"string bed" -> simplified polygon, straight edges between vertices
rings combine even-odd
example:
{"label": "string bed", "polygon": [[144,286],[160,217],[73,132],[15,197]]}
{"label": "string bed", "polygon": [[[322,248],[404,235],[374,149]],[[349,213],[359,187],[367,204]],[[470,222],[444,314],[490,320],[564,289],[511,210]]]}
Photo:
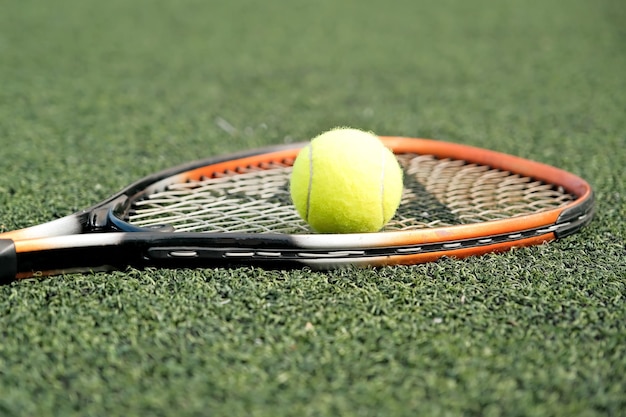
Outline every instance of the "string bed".
{"label": "string bed", "polygon": [[[396,156],[404,170],[404,189],[401,203],[395,216],[382,231],[397,231],[476,223],[522,216],[560,207],[576,199],[561,188],[527,177],[460,160],[438,159],[430,155],[402,154]],[[126,219],[129,223],[142,227],[152,227],[166,224],[174,227],[177,232],[218,232],[263,233],[311,233],[309,226],[300,218],[291,202],[289,191],[290,161],[282,163],[265,163],[259,166],[242,167],[235,172],[226,172],[212,178],[171,184],[163,191],[153,193],[133,203]]]}

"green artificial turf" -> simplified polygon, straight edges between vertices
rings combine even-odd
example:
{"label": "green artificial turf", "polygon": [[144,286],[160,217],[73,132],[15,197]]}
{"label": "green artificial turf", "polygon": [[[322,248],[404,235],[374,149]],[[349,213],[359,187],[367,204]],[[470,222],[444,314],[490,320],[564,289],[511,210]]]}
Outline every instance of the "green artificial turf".
{"label": "green artificial turf", "polygon": [[0,287],[0,416],[158,416],[163,415],[296,416],[622,416],[626,414],[626,171],[626,6],[620,0],[440,0],[376,0],[158,1],[8,1],[0,9],[0,232],[57,218],[95,203],[143,175],[192,159],[264,145],[304,140],[336,125],[349,125],[388,135],[435,138],[498,150],[554,165],[588,179],[597,193],[597,218],[578,234],[552,244],[466,260],[445,259],[432,264],[323,273],[306,270],[268,271],[257,268],[124,271],[27,280]]}

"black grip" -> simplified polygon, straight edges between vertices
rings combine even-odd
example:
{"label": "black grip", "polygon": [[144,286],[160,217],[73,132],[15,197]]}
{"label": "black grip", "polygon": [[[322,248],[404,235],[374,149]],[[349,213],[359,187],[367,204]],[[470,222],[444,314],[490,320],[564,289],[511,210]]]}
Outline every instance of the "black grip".
{"label": "black grip", "polygon": [[17,273],[17,256],[14,241],[7,239],[0,239],[0,285],[7,284],[15,280]]}

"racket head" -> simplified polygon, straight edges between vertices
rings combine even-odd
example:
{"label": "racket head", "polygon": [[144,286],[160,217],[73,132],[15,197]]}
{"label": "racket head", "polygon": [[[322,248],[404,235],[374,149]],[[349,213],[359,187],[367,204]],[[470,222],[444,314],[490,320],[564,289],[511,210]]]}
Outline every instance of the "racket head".
{"label": "racket head", "polygon": [[[123,231],[161,230],[187,234],[197,233],[228,234],[230,238],[250,242],[250,234],[263,235],[257,239],[273,239],[274,244],[288,240],[290,246],[321,251],[355,249],[355,255],[346,257],[343,263],[387,264],[427,262],[447,255],[461,257],[543,243],[573,233],[589,222],[593,214],[593,193],[588,183],[575,175],[544,164],[501,153],[469,146],[433,140],[398,137],[381,137],[382,141],[396,154],[405,172],[403,199],[394,219],[380,233],[332,235],[315,234],[297,214],[291,202],[288,189],[291,166],[305,143],[261,149],[228,157],[199,161],[158,175],[128,188],[124,202],[108,212],[108,223]],[[321,267],[338,262],[339,256],[323,254],[319,259],[308,259],[307,263],[319,263]],[[397,248],[380,252],[381,256],[368,255],[359,260],[359,248]]]}

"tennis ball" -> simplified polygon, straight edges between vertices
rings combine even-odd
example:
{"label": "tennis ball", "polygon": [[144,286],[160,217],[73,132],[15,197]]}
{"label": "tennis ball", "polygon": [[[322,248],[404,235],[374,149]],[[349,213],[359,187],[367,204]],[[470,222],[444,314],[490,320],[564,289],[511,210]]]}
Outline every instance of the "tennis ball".
{"label": "tennis ball", "polygon": [[345,128],[339,128],[323,133],[316,137],[300,151],[294,163],[290,181],[290,191],[293,203],[300,216],[316,231],[322,233],[358,233],[379,231],[394,215],[399,205],[403,187],[403,173],[395,156],[374,134],[355,129]]}

